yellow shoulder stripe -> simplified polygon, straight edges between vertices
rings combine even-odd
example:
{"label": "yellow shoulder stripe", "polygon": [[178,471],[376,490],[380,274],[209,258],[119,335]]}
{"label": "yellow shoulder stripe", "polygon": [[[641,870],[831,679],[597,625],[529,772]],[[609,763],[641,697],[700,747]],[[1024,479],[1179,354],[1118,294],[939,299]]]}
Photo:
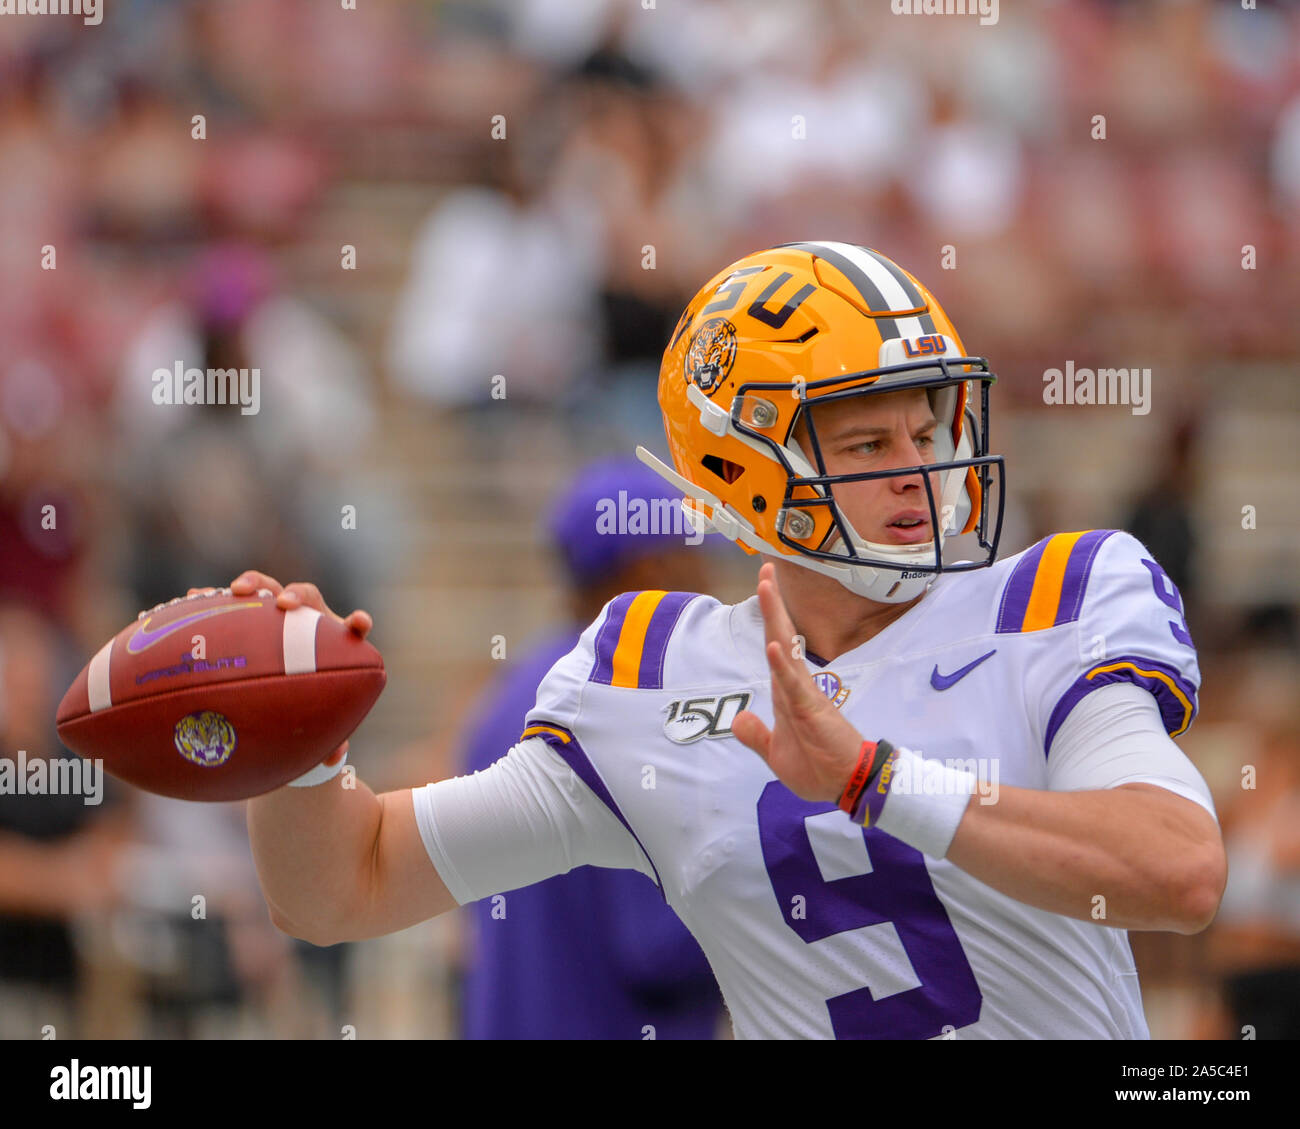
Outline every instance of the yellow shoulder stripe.
{"label": "yellow shoulder stripe", "polygon": [[1066,568],[1073,548],[1086,531],[1058,534],[1052,537],[1044,548],[1036,573],[1021,629],[1026,633],[1054,626],[1064,585]]}
{"label": "yellow shoulder stripe", "polygon": [[668,593],[663,590],[641,591],[632,601],[626,613],[612,661],[612,672],[611,685],[616,687],[635,688],[639,686],[639,673],[646,637],[653,614],[660,602]]}

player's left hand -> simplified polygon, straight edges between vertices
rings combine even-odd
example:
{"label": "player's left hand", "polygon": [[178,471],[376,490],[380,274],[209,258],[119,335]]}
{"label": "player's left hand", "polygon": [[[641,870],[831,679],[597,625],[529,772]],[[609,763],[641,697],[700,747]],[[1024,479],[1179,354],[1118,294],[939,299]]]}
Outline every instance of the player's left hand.
{"label": "player's left hand", "polygon": [[742,743],[760,755],[783,783],[800,798],[812,801],[838,801],[857,763],[864,738],[817,687],[802,660],[797,634],[778,589],[775,566],[768,562],[760,568],[757,592],[765,626],[765,651],[771,673],[774,724],[770,730],[751,710],[740,711],[732,722],[732,732]]}

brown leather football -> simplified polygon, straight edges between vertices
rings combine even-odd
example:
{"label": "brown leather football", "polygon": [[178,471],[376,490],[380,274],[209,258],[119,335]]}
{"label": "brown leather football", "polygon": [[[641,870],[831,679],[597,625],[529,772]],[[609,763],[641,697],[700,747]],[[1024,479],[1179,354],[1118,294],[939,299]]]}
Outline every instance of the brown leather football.
{"label": "brown leather football", "polygon": [[142,614],[97,652],[66,692],[55,717],[59,736],[67,747],[84,757],[102,760],[106,772],[152,793],[186,800],[231,801],[263,794],[289,782],[319,763],[354,731],[381,693],[387,679],[380,653],[332,616],[304,607],[282,611],[267,588],[241,598],[221,588],[209,594],[179,598]]}

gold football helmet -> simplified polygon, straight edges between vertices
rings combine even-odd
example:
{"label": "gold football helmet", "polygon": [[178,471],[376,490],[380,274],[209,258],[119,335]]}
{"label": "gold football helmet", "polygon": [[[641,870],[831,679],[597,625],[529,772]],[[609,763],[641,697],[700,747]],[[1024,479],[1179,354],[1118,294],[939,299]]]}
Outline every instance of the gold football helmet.
{"label": "gold football helmet", "polygon": [[[719,532],[751,552],[775,554],[834,577],[855,593],[883,603],[914,599],[941,572],[990,566],[994,561],[1002,523],[1003,459],[987,453],[989,387],[996,379],[983,358],[967,357],[955,329],[933,295],[909,273],[875,250],[838,242],[798,242],[759,251],[732,264],[708,282],[685,308],[662,358],[658,395],[675,472],[641,446],[637,456],[687,494],[682,504],[696,528]],[[933,464],[828,476],[810,407],[848,397],[888,393],[913,388],[925,388],[938,421]],[[864,541],[841,512],[831,492],[836,483],[919,474],[926,489],[934,539],[914,545]],[[974,530],[985,559],[944,564],[944,535]],[[999,480],[997,513],[991,537],[987,529],[991,472],[996,466]],[[794,436],[799,421],[805,424],[806,451]]]}

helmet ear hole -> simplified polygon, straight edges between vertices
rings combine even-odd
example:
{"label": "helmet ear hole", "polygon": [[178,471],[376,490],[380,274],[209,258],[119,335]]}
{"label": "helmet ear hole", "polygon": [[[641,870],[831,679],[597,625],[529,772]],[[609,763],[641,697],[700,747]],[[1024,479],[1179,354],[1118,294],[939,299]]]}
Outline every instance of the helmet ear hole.
{"label": "helmet ear hole", "polygon": [[724,459],[719,456],[710,454],[704,456],[701,460],[702,465],[713,474],[728,484],[735,483],[744,473],[745,468],[739,464]]}

